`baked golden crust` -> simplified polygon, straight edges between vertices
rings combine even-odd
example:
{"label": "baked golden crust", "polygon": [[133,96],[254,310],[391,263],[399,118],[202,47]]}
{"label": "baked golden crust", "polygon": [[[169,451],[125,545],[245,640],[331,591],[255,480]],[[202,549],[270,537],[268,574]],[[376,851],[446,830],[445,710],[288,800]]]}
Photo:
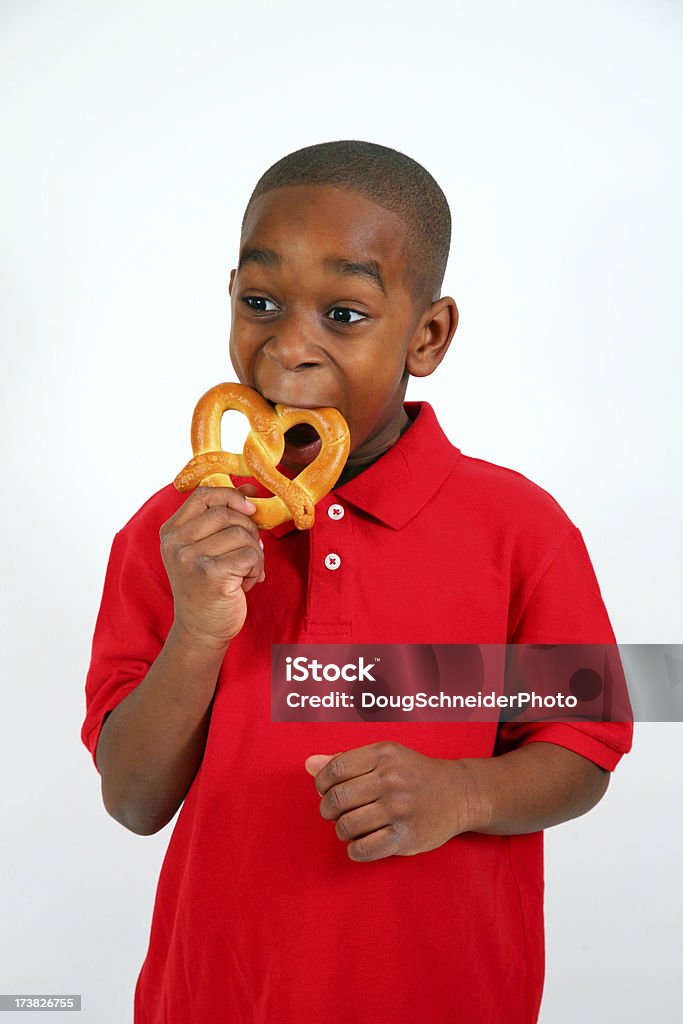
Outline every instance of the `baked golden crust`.
{"label": "baked golden crust", "polygon": [[[252,476],[272,493],[272,498],[251,498],[258,509],[252,518],[259,528],[269,529],[292,518],[297,529],[308,529],[313,525],[315,505],[334,486],[345,464],[350,444],[349,429],[342,415],[334,408],[303,409],[282,405],[271,406],[261,395],[245,385],[234,383],[223,383],[213,387],[200,398],[193,415],[191,433],[193,457],[175,479],[174,484],[179,491],[189,491],[198,486],[233,486],[231,475]],[[320,436],[322,447],[316,459],[291,481],[277,470],[285,448],[284,434],[290,428],[301,423],[310,424]],[[242,412],[247,418],[251,428],[240,455],[221,450],[221,422],[223,414],[230,409]]]}

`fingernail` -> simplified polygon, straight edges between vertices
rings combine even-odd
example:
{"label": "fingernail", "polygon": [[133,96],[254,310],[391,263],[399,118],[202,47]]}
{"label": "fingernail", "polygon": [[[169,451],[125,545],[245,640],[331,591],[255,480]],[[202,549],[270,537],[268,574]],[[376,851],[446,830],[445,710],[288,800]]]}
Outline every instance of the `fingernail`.
{"label": "fingernail", "polygon": [[244,497],[245,506],[249,512],[255,512],[256,508],[255,504],[246,497]]}
{"label": "fingernail", "polygon": [[263,539],[259,538],[259,544],[262,550],[263,548],[264,550],[264,545],[262,540]]}

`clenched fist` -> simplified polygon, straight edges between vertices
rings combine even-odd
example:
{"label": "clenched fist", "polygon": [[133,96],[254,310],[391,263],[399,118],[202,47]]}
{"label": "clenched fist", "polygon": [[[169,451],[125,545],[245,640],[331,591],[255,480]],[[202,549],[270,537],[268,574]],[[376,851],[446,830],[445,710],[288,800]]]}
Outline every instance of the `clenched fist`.
{"label": "clenched fist", "polygon": [[320,812],[323,818],[336,822],[336,833],[340,839],[349,842],[348,855],[354,861],[371,861],[393,855],[411,855],[435,849],[454,836],[471,829],[479,814],[475,810],[478,794],[465,764],[459,761],[427,757],[396,742],[379,742],[334,755],[313,755],[306,760],[306,770],[315,777],[315,785],[321,797]]}
{"label": "clenched fist", "polygon": [[161,553],[174,596],[174,625],[181,627],[192,640],[212,648],[226,647],[243,626],[247,612],[246,592],[265,578],[263,552],[258,530],[251,518],[257,507],[240,490],[224,487],[198,487],[160,530]]}

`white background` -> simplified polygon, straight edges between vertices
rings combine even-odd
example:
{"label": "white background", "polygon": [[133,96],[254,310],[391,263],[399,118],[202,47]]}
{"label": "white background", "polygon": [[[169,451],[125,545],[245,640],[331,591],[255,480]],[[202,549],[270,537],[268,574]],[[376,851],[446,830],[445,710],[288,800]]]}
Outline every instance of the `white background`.
{"label": "white background", "polygon": [[[189,456],[189,420],[196,398],[212,384],[229,378],[227,281],[235,262],[241,213],[258,176],[274,161],[299,146],[337,138],[362,138],[402,149],[430,169],[450,199],[455,231],[445,290],[457,299],[462,318],[451,351],[434,379],[413,382],[408,395],[434,404],[450,437],[464,452],[515,468],[551,491],[585,536],[620,643],[681,642],[681,315],[683,8],[670,0],[465,2],[348,0],[336,9],[321,3],[3,0],[0,4],[0,84],[3,101],[1,207],[2,489],[3,660],[0,992],[82,992],[84,1024],[118,1024],[131,1019],[133,987],[146,950],[156,879],[172,826],[153,838],[135,837],[109,818],[101,805],[98,776],[79,738],[90,644],[111,538],[149,495],[170,481]],[[542,1023],[680,1021],[681,989],[681,725],[642,725],[604,800],[590,815],[547,833],[548,971]]]}

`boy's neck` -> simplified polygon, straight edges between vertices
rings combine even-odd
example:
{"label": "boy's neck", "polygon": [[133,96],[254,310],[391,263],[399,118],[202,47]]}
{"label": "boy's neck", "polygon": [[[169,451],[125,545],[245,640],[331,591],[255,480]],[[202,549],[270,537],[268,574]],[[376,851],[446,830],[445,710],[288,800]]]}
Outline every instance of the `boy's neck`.
{"label": "boy's neck", "polygon": [[356,455],[351,453],[335,486],[340,486],[352,479],[377,460],[396,443],[405,431],[411,426],[412,421],[403,407],[400,419],[389,424],[386,429],[374,439],[372,447]]}

